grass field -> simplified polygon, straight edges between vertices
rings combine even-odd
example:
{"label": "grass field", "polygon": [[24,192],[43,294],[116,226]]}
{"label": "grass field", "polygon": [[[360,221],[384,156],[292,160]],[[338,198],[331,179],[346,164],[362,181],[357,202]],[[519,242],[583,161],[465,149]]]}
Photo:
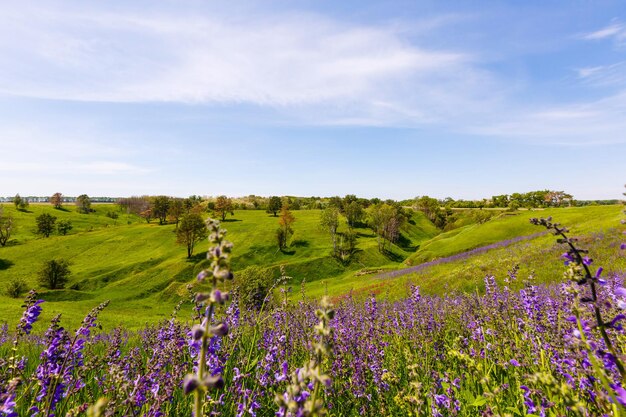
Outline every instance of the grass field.
{"label": "grass field", "polygon": [[[271,266],[285,265],[287,274],[291,277],[292,297],[299,297],[299,285],[304,281],[307,295],[316,297],[326,294],[340,296],[352,292],[364,294],[383,293],[396,297],[405,295],[408,282],[417,283],[429,292],[439,293],[447,289],[473,291],[481,286],[485,274],[493,274],[501,278],[506,270],[519,263],[524,274],[534,269],[542,271],[536,279],[547,282],[559,279],[558,249],[550,235],[495,250],[463,260],[438,265],[421,272],[392,279],[377,278],[378,272],[398,269],[520,236],[538,233],[538,229],[527,222],[530,217],[550,215],[564,224],[571,225],[574,233],[589,238],[594,233],[603,233],[610,237],[598,245],[600,259],[619,238],[613,230],[620,227],[621,206],[599,206],[594,207],[544,210],[511,214],[504,213],[483,224],[471,224],[442,234],[420,213],[415,213],[403,230],[401,238],[384,256],[378,251],[375,234],[366,227],[355,228],[358,235],[357,250],[350,264],[344,265],[331,256],[331,238],[318,227],[320,211],[314,210],[295,211],[295,232],[288,250],[282,252],[277,249],[274,234],[278,219],[262,211],[238,211],[224,223],[234,244],[233,267],[236,272],[252,265]],[[56,210],[48,205],[32,204],[26,213],[5,205],[5,213],[14,215],[18,229],[8,245],[0,250],[0,321],[16,321],[21,300],[7,297],[3,290],[14,277],[24,279],[30,288],[37,288],[48,303],[43,322],[62,311],[65,323],[77,323],[89,309],[108,298],[112,303],[102,315],[102,323],[108,326],[123,325],[132,329],[168,316],[177,302],[187,296],[186,286],[203,266],[207,244],[200,242],[192,259],[186,259],[185,249],[175,243],[174,225],[148,224],[137,216],[122,214],[115,205],[95,205],[95,212],[87,215],[77,213],[74,209]],[[40,288],[35,275],[44,261],[58,256],[71,261],[72,277],[65,289],[52,291]],[[54,235],[46,239],[35,234],[35,217],[44,212],[72,221],[74,228],[67,236]],[[106,215],[114,210],[120,217],[114,220]],[[621,257],[613,267],[625,269]],[[348,227],[343,223],[340,231]]]}
{"label": "grass field", "polygon": [[[563,267],[558,257],[565,251],[561,245],[556,244],[554,236],[549,234],[529,240],[511,244],[463,259],[430,267],[418,273],[405,275],[397,278],[379,278],[374,275],[359,276],[349,273],[323,283],[309,284],[307,293],[313,297],[325,294],[338,295],[350,292],[363,295],[374,293],[396,298],[406,296],[410,284],[419,285],[425,293],[440,294],[449,291],[471,292],[484,289],[483,280],[486,275],[495,275],[498,282],[502,282],[508,270],[519,264],[521,277],[526,277],[532,273],[537,282],[555,282],[562,279]],[[425,242],[406,262],[409,266],[436,259],[446,257],[499,242],[503,243],[518,236],[534,235],[544,230],[530,224],[529,218],[553,216],[554,220],[570,228],[574,236],[579,237],[595,259],[598,266],[604,266],[606,273],[626,271],[626,257],[619,250],[619,244],[623,239],[622,231],[626,230],[621,222],[623,206],[591,206],[589,207],[521,211],[514,214],[505,213],[483,224],[474,224],[440,234]]]}
{"label": "grass field", "polygon": [[[202,267],[207,245],[203,242],[197,245],[196,255],[187,260],[185,248],[175,243],[175,225],[160,226],[154,222],[150,224],[135,216],[122,214],[115,220],[107,217],[107,213],[119,210],[113,205],[95,205],[95,213],[79,214],[72,207],[65,210],[57,210],[48,205],[32,204],[27,212],[16,211],[12,206],[4,205],[5,213],[14,215],[18,230],[7,246],[0,249],[0,288],[3,293],[7,283],[16,277],[25,280],[30,288],[37,288],[48,303],[45,320],[62,311],[65,322],[77,323],[91,307],[108,298],[112,302],[102,316],[104,325],[123,325],[132,329],[168,316],[177,302],[187,295],[186,286]],[[224,223],[235,246],[233,268],[238,271],[252,265],[273,266],[284,265],[294,284],[330,278],[365,268],[396,268],[423,242],[436,235],[439,231],[420,213],[415,213],[402,232],[401,245],[392,245],[389,253],[385,255],[378,252],[375,236],[369,228],[355,228],[358,235],[357,251],[352,262],[346,266],[331,257],[331,237],[318,227],[320,211],[294,211],[296,219],[291,246],[284,252],[278,251],[274,236],[278,219],[262,211],[245,211],[238,211]],[[36,274],[45,260],[61,257],[71,261],[72,278],[64,290],[47,291],[38,286]],[[35,232],[35,217],[44,212],[72,221],[74,228],[67,236],[53,235],[48,238],[39,237]],[[16,320],[21,301],[1,294],[0,320]],[[340,231],[348,227],[343,224]]]}

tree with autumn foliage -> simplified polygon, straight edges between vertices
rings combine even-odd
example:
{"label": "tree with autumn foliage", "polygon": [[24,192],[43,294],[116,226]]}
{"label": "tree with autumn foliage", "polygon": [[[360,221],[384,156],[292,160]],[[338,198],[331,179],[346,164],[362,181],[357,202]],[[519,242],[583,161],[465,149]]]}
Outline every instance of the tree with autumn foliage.
{"label": "tree with autumn foliage", "polygon": [[292,225],[295,221],[295,218],[289,209],[289,205],[287,203],[283,203],[281,209],[281,213],[279,219],[279,227],[277,230],[277,242],[280,250],[286,249],[289,240],[293,234],[293,230]]}
{"label": "tree with autumn foliage", "polygon": [[217,198],[214,204],[213,209],[215,215],[220,217],[222,221],[225,221],[227,214],[234,215],[234,206],[232,201],[233,200],[223,195]]}
{"label": "tree with autumn foliage", "polygon": [[53,205],[55,209],[61,209],[62,207],[63,200],[62,199],[62,194],[59,192],[55,192],[50,198],[50,204],[52,204]]}

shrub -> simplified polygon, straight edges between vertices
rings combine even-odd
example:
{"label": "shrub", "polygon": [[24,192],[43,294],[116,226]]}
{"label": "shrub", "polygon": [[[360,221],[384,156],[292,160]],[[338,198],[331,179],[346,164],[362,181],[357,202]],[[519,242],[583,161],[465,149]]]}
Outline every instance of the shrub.
{"label": "shrub", "polygon": [[73,226],[70,220],[60,220],[57,224],[57,229],[59,233],[59,234],[66,235],[73,227]]}
{"label": "shrub", "polygon": [[39,283],[43,286],[50,289],[62,289],[67,282],[71,273],[69,269],[69,261],[62,259],[55,259],[44,262],[44,263],[38,275]]}
{"label": "shrub", "polygon": [[19,298],[27,289],[27,284],[23,279],[17,278],[9,282],[6,289],[6,295],[12,298]]}
{"label": "shrub", "polygon": [[118,219],[119,215],[117,212],[113,211],[108,211],[106,214],[106,216],[112,219]]}
{"label": "shrub", "polygon": [[264,268],[257,266],[250,266],[239,273],[237,277],[238,286],[237,287],[240,302],[244,307],[253,309],[260,310],[264,303],[271,289],[274,279],[273,268]]}

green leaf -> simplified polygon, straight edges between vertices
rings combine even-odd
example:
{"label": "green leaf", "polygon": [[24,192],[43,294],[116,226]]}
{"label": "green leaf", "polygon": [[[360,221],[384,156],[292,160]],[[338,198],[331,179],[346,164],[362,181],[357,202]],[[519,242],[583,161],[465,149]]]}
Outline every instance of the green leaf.
{"label": "green leaf", "polygon": [[478,396],[480,397],[476,397],[471,405],[472,406],[476,407],[480,407],[486,404],[487,400],[488,399],[483,396]]}

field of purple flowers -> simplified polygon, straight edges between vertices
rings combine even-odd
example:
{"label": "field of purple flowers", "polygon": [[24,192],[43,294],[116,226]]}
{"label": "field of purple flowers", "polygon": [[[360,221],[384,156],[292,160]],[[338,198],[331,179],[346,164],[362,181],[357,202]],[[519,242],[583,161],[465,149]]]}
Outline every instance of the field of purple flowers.
{"label": "field of purple flowers", "polygon": [[[16,330],[5,325],[0,332],[0,416],[52,415],[129,416],[202,415],[244,416],[383,415],[440,416],[610,416],[626,415],[626,372],[624,368],[626,332],[622,326],[626,304],[625,274],[606,275],[559,225],[546,218],[535,222],[555,233],[564,247],[564,283],[550,286],[536,285],[532,276],[518,276],[518,269],[512,268],[499,287],[492,276],[485,277],[485,294],[421,295],[418,287],[413,287],[409,298],[396,302],[380,301],[373,297],[364,303],[348,298],[331,307],[327,301],[291,303],[279,294],[272,308],[246,312],[222,290],[224,281],[232,278],[228,265],[231,248],[216,222],[211,224],[210,268],[199,275],[205,292],[196,293],[192,323],[178,310],[171,319],[133,334],[117,328],[106,332],[97,327],[97,315],[106,305],[96,307],[75,331],[63,329],[61,318],[54,319],[43,336],[30,331],[45,305],[31,292]],[[523,290],[511,290],[523,281]]]}

